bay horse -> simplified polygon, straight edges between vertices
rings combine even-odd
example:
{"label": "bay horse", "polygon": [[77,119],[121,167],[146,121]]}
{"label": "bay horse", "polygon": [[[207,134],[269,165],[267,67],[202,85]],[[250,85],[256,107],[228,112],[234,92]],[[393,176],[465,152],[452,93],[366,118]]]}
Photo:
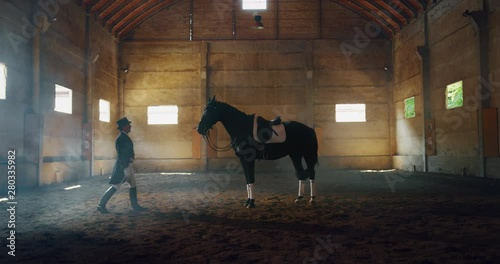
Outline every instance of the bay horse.
{"label": "bay horse", "polygon": [[[300,201],[304,197],[305,180],[310,179],[310,203],[313,203],[316,196],[315,175],[315,167],[318,163],[318,145],[315,130],[297,121],[281,122],[280,118],[270,121],[258,116],[247,114],[224,102],[216,101],[215,96],[205,106],[197,131],[214,150],[220,151],[233,149],[239,159],[244,170],[247,186],[247,199],[244,205],[248,208],[255,208],[254,184],[255,160],[276,160],[290,155],[299,183],[298,196],[294,202]],[[217,122],[221,122],[227,131],[231,139],[229,145],[222,147],[218,147],[210,142],[209,131]],[[308,168],[304,169],[302,164],[303,157]]]}

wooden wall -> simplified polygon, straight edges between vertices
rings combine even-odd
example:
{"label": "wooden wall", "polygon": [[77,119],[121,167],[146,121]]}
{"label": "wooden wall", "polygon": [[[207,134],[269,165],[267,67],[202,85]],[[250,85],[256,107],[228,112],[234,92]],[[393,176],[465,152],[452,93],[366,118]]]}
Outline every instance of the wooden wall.
{"label": "wooden wall", "polygon": [[223,0],[195,0],[191,7],[191,1],[179,1],[169,8],[160,12],[144,23],[127,38],[127,40],[190,40],[227,40],[236,39],[240,40],[305,39],[353,38],[357,33],[354,27],[365,27],[366,21],[358,15],[332,1],[322,1],[318,0],[308,1],[301,0],[287,1],[281,1],[271,0],[267,1],[267,10],[260,12],[264,29],[259,30],[255,29],[253,11],[242,10],[241,1]]}
{"label": "wooden wall", "polygon": [[[412,170],[414,165],[419,170],[424,170],[423,150],[424,146],[424,133],[423,98],[422,61],[417,53],[417,46],[424,46],[424,20],[421,16],[400,33],[394,40],[393,71],[393,87],[394,113],[392,116],[391,129],[394,135],[392,153],[394,156],[394,166],[399,169]],[[405,119],[404,114],[404,100],[413,96],[415,99],[416,116],[413,118]]]}
{"label": "wooden wall", "polygon": [[7,68],[7,83],[6,100],[0,100],[0,188],[6,191],[7,181],[7,172],[8,150],[13,149],[16,153],[16,174],[21,176],[17,177],[17,186],[34,186],[37,184],[36,173],[36,165],[27,158],[30,153],[24,150],[24,145],[30,145],[32,142],[25,142],[24,134],[21,132],[25,130],[25,122],[29,122],[29,117],[25,118],[30,109],[31,102],[32,72],[32,47],[30,43],[32,34],[23,34],[24,17],[26,22],[31,18],[32,6],[30,2],[26,1],[0,1],[0,23],[2,26],[2,31],[0,34],[0,62],[5,64]]}
{"label": "wooden wall", "polygon": [[[43,163],[40,184],[47,184],[69,180],[74,180],[85,175],[81,172],[88,172],[88,167],[82,159],[82,121],[85,115],[86,97],[86,61],[85,16],[76,5],[64,5],[58,13],[58,23],[54,23],[48,31],[41,36],[40,52],[41,56],[41,95],[43,119]],[[73,101],[72,114],[61,113],[54,110],[55,102],[55,84],[61,85],[73,91]]]}
{"label": "wooden wall", "polygon": [[[480,60],[479,33],[468,18],[462,16],[465,10],[481,10],[483,1],[469,0],[454,1],[444,0],[428,11],[430,70],[430,110],[432,119],[435,123],[435,153],[428,157],[428,171],[460,174],[463,170],[470,175],[480,175],[480,166],[478,137],[482,137],[478,128],[478,119],[479,99],[477,92],[480,85]],[[423,88],[422,63],[416,54],[417,46],[423,46],[425,38],[424,17],[421,17],[404,30],[394,41],[394,94],[395,116],[395,133],[394,168],[411,169],[414,165],[419,170],[423,170],[424,139]],[[492,9],[489,14],[491,17],[489,22],[490,38],[490,65],[493,84],[499,67],[497,58],[498,49],[494,44],[498,39],[498,9]],[[447,85],[463,79],[464,91],[464,106],[450,110],[446,109],[445,93]],[[404,99],[415,95],[417,117],[410,119],[404,119]],[[491,157],[487,159],[487,175],[497,177],[498,158]],[[491,106],[498,108],[498,92],[494,91],[489,101]]]}
{"label": "wooden wall", "polygon": [[[136,164],[139,171],[191,170],[220,169],[234,159],[233,153],[215,153],[208,151],[194,131],[208,96],[212,95],[248,113],[254,113],[270,118],[279,115],[284,119],[304,122],[317,130],[320,143],[320,162],[325,168],[402,169],[424,170],[424,103],[422,62],[416,54],[416,47],[425,44],[424,15],[415,20],[391,41],[381,39],[368,30],[373,26],[358,15],[331,1],[269,1],[268,10],[260,13],[265,29],[254,29],[253,15],[239,7],[238,1],[216,0],[179,1],[143,24],[120,44],[90,18],[73,1],[57,6],[57,19],[42,33],[20,38],[13,44],[12,34],[23,36],[25,23],[33,19],[33,12],[39,9],[37,2],[0,0],[0,19],[5,30],[0,36],[0,61],[8,66],[7,100],[0,100],[0,136],[5,139],[0,142],[0,169],[6,171],[7,149],[17,149],[22,186],[31,186],[74,180],[87,175],[110,174],[115,157],[114,142],[117,133],[115,123],[118,118],[126,116],[133,122],[132,134],[138,159]],[[436,131],[435,154],[428,157],[429,171],[459,173],[464,169],[469,175],[478,175],[480,170],[478,121],[474,101],[480,73],[479,34],[469,19],[462,16],[464,10],[481,10],[483,0],[443,0],[427,11],[430,52],[429,107]],[[500,33],[498,4],[489,0],[491,6],[489,26],[489,85],[493,92],[488,101],[492,108],[499,107],[500,55],[497,45]],[[147,106],[168,104],[179,105],[179,125],[147,125]],[[367,123],[335,123],[334,116],[336,103],[365,103],[367,110]],[[73,90],[73,111],[71,115],[54,112],[54,84],[63,85]],[[466,106],[452,110],[445,110],[445,86],[463,79]],[[93,169],[83,150],[83,130],[90,121],[93,133]],[[111,101],[111,122],[98,121],[98,99]],[[403,119],[403,100],[415,95],[417,116],[411,119]],[[499,177],[499,158],[494,156],[485,159],[487,177]],[[264,169],[290,169],[290,161],[282,160],[261,164]],[[229,139],[224,130],[218,125],[215,139],[218,145],[228,144]],[[40,76],[36,75],[38,57],[40,61]]]}
{"label": "wooden wall", "polygon": [[[129,63],[132,69],[128,75],[125,87],[125,109],[128,114],[139,120],[134,135],[143,147],[138,151],[145,159],[140,163],[141,170],[182,169],[204,168],[203,162],[197,160],[197,152],[191,152],[190,145],[196,147],[196,133],[192,139],[192,130],[196,126],[208,95],[213,95],[247,113],[256,113],[270,119],[280,114],[284,120],[297,120],[321,130],[322,166],[336,168],[391,168],[389,124],[389,109],[391,102],[388,96],[387,75],[383,68],[390,63],[390,42],[378,39],[366,30],[372,26],[358,15],[330,1],[268,1],[268,10],[261,13],[265,27],[262,31],[254,28],[253,17],[250,12],[242,11],[238,1],[208,1],[196,0],[191,8],[189,1],[181,1],[141,25],[122,45],[124,63]],[[179,126],[145,126],[146,115],[145,106],[157,104],[185,104],[190,108],[180,108],[179,113],[195,119],[179,121]],[[367,103],[367,122],[362,124],[334,124],[335,103]],[[234,156],[233,152],[219,153],[208,151],[208,169],[217,169],[225,166]],[[222,126],[218,125],[215,139],[218,145],[227,145],[230,139]],[[267,169],[290,168],[288,159],[258,165]],[[193,29],[192,42],[169,41],[190,38],[189,28]],[[193,7],[193,17],[188,15]],[[188,25],[191,17],[194,24]]]}
{"label": "wooden wall", "polygon": [[[202,80],[201,71],[201,52],[202,42],[171,42],[159,43],[133,42],[121,44],[122,55],[122,65],[128,65],[129,71],[125,77],[124,92],[124,113],[132,122],[132,131],[130,135],[134,141],[134,146],[137,160],[135,164],[138,171],[154,171],[199,169],[199,160],[193,159],[192,143],[193,137],[193,131],[196,127],[201,115],[202,105],[200,86]],[[147,107],[160,105],[177,105],[179,109],[178,125],[147,125]]]}
{"label": "wooden wall", "polygon": [[[83,127],[84,123],[93,123],[94,154],[95,164],[91,175],[107,174],[111,172],[114,158],[116,154],[114,147],[114,140],[117,134],[114,122],[118,116],[118,90],[117,43],[93,21],[89,21],[87,29],[85,13],[76,5],[72,3],[60,7],[57,21],[43,37],[41,45],[42,95],[44,117],[43,128],[43,157],[44,161],[40,184],[47,184],[75,179],[89,175],[90,167],[90,160],[84,158],[82,154]],[[73,90],[73,114],[67,114],[54,111],[54,84],[62,85]],[[105,123],[99,121],[99,99],[104,99],[111,102],[111,122]],[[87,96],[91,96],[93,101],[87,100]],[[89,88],[92,92],[88,93]]]}
{"label": "wooden wall", "polygon": [[[94,91],[92,96],[93,100],[92,105],[93,112],[92,117],[94,149],[94,163],[92,175],[103,175],[111,173],[116,158],[115,139],[118,133],[116,122],[124,113],[120,113],[120,84],[123,83],[124,72],[119,70],[119,57],[118,41],[110,37],[109,33],[97,24],[92,22],[90,25],[90,48],[91,52],[98,53],[99,57],[95,63],[91,63],[94,67],[90,69],[94,78],[91,85]],[[110,102],[110,122],[99,121],[99,98]]]}
{"label": "wooden wall", "polygon": [[[391,168],[389,124],[389,100],[384,67],[389,60],[390,46],[387,41],[373,40],[369,45],[347,59],[341,48],[342,43],[349,43],[354,41],[347,39],[342,41],[330,40],[258,41],[158,42],[127,42],[122,45],[124,63],[130,65],[125,84],[125,113],[133,121],[133,134],[138,160],[136,164],[141,171],[184,170],[202,169],[202,163],[192,147],[199,142],[199,135],[192,133],[198,122],[207,97],[201,92],[206,84],[207,94],[216,95],[218,100],[224,101],[247,113],[256,113],[270,119],[280,114],[284,120],[296,120],[322,130],[321,146],[322,166],[336,168]],[[179,125],[147,125],[147,106],[169,104],[179,105]],[[367,107],[367,122],[355,124],[349,123],[335,123],[335,103],[365,103]],[[233,152],[216,153],[208,152],[209,169],[223,168],[234,156]],[[220,124],[216,128],[216,144],[221,146],[229,144],[229,137]],[[258,165],[270,169],[283,168],[290,162],[281,160]],[[209,63],[203,67],[204,56]],[[203,52],[206,46],[207,54]]]}
{"label": "wooden wall", "polygon": [[[322,127],[323,140],[320,150],[320,155],[331,157],[327,159],[333,168],[360,168],[383,169],[392,167],[390,148],[389,111],[391,103],[390,90],[387,83],[388,73],[383,69],[390,64],[390,55],[391,47],[389,41],[370,39],[366,46],[357,46],[358,51],[347,56],[342,47],[346,44],[356,47],[353,41],[316,41],[314,47],[314,106],[315,126]],[[335,121],[335,104],[366,104],[366,122],[344,123]]]}
{"label": "wooden wall", "polygon": [[[500,2],[491,0],[489,2],[490,13],[489,16],[489,32],[490,36],[489,45],[490,49],[489,50],[490,67],[491,75],[489,82],[489,87],[494,91],[490,100],[490,107],[498,109],[500,106],[500,48],[498,48],[498,43],[500,43]],[[489,177],[500,178],[500,158],[496,157],[488,157],[486,161],[486,176]],[[499,123],[499,132],[500,130],[500,121]]]}
{"label": "wooden wall", "polygon": [[[20,169],[19,186],[23,187],[77,180],[85,176],[110,173],[112,162],[116,154],[114,150],[114,139],[117,133],[113,122],[117,119],[118,63],[117,42],[98,25],[89,19],[80,7],[70,0],[62,4],[55,0],[49,10],[37,1],[6,1],[0,1],[2,16],[2,24],[8,30],[0,35],[2,46],[0,53],[0,61],[5,61],[8,68],[7,100],[0,101],[2,130],[1,155],[7,154],[6,148],[17,148]],[[90,159],[86,158],[83,152],[83,128],[85,123],[93,123],[97,132],[94,137],[96,149],[94,154],[97,165],[90,173]],[[54,111],[56,83],[72,90],[72,115]],[[98,120],[98,102],[100,98],[110,101],[112,106],[112,123],[102,124]],[[38,20],[33,14],[46,15],[50,18],[57,17],[56,21],[49,21],[42,30],[28,31]],[[12,34],[18,34],[17,45],[12,44]],[[5,157],[0,155],[0,165],[4,170]],[[95,54],[100,54],[95,63],[90,63]],[[94,92],[88,95],[90,86]]]}

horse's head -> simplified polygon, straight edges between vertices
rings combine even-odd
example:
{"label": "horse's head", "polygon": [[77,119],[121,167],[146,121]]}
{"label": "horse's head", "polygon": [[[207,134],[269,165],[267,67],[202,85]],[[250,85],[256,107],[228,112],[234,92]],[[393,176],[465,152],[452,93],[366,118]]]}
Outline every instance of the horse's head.
{"label": "horse's head", "polygon": [[209,129],[211,129],[219,120],[219,112],[217,108],[217,103],[214,96],[212,99],[211,98],[205,107],[205,108],[198,126],[197,131],[200,135],[206,136]]}

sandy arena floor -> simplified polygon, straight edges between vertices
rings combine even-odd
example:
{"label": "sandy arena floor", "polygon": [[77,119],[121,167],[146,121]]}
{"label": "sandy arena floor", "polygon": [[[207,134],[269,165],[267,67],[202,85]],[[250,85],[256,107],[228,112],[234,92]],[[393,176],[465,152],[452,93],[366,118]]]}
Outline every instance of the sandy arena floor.
{"label": "sandy arena floor", "polygon": [[[256,174],[256,209],[243,208],[246,195],[244,177],[239,175],[195,173],[191,175],[169,174],[137,174],[139,198],[141,204],[150,209],[146,212],[134,213],[129,210],[128,187],[123,186],[108,203],[109,215],[102,215],[94,210],[107,185],[108,177],[87,178],[77,182],[43,187],[30,191],[17,191],[15,257],[8,255],[8,205],[4,202],[0,203],[1,235],[0,263],[423,263],[500,263],[500,182],[470,177],[404,172],[319,171],[317,175],[318,197],[315,206],[306,203],[294,204],[298,183],[293,174]],[[77,184],[82,187],[70,190],[62,189]]]}

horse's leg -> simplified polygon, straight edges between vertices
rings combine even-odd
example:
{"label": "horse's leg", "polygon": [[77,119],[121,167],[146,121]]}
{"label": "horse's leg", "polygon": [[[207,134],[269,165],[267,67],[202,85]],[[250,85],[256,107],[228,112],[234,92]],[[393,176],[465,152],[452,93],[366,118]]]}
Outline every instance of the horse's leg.
{"label": "horse's leg", "polygon": [[251,162],[246,161],[244,157],[241,157],[240,160],[245,172],[246,181],[247,185],[247,200],[244,205],[245,207],[250,208],[254,208],[255,206],[255,202],[254,204],[255,199],[254,194],[254,180],[255,182],[254,175],[255,161],[249,161]]}
{"label": "horse's leg", "polygon": [[296,177],[298,178],[299,182],[298,195],[295,201],[295,203],[299,202],[303,197],[304,196],[305,182],[306,178],[307,180],[307,176],[302,165],[302,156],[298,155],[290,155],[291,158],[296,172]]}
{"label": "horse's leg", "polygon": [[316,161],[315,160],[310,158],[307,156],[304,157],[307,165],[307,168],[306,173],[310,180],[310,192],[311,196],[309,201],[310,203],[314,203],[316,196],[316,192],[315,173],[314,166],[316,165]]}

